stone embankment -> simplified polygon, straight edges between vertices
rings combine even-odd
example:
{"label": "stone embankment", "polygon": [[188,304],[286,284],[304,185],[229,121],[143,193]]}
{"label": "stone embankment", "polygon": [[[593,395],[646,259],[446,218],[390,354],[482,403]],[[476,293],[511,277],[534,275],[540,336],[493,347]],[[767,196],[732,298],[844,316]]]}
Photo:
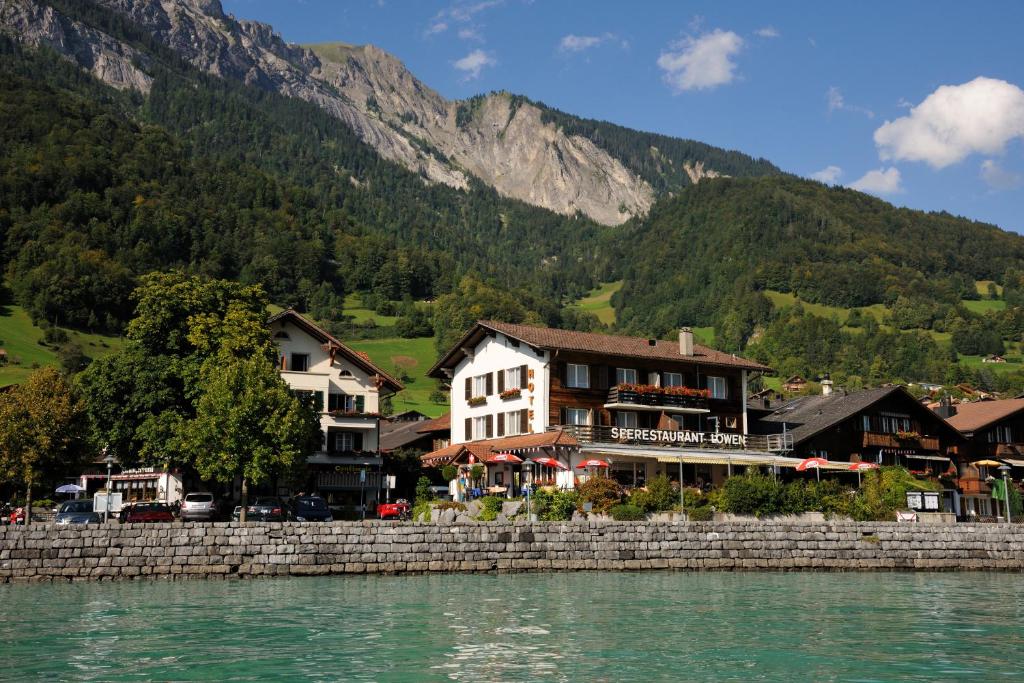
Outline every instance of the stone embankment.
{"label": "stone embankment", "polygon": [[1021,571],[1024,567],[1024,526],[985,524],[940,525],[840,522],[800,524],[759,521],[708,523],[575,521],[560,523],[481,523],[431,524],[372,522],[338,522],[327,524],[269,523],[235,524],[111,525],[83,528],[45,526],[0,528],[0,582],[133,579],[142,577],[203,578],[380,573],[557,571],[566,570],[810,570],[835,571],[906,570],[988,570]]}

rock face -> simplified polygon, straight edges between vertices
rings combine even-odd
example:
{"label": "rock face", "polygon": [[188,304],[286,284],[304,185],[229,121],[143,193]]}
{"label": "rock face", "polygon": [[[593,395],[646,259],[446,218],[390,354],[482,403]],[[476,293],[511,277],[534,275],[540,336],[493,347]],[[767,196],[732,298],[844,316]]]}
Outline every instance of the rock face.
{"label": "rock face", "polygon": [[[395,57],[373,46],[324,45],[313,50],[287,44],[266,24],[243,20],[225,14],[218,0],[95,0],[99,5],[126,17],[202,71],[315,103],[344,122],[383,156],[422,174],[428,180],[466,189],[471,174],[502,194],[570,216],[580,212],[603,224],[615,225],[648,210],[655,196],[649,184],[587,138],[572,136],[541,120],[541,110],[501,92],[467,101],[448,101],[416,79]],[[0,0],[0,29],[32,46],[47,45],[114,87],[148,92],[153,78],[146,73],[147,56],[120,41],[33,0]]]}

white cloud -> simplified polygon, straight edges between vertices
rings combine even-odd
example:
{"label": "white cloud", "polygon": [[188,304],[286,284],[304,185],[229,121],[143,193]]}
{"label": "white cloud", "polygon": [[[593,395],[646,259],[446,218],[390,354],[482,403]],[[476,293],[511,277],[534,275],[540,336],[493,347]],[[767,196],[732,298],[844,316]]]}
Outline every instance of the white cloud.
{"label": "white cloud", "polygon": [[[504,0],[482,0],[475,2],[468,2],[464,0],[460,0],[437,12],[424,31],[424,36],[431,36],[445,32],[454,25],[471,23],[476,16],[487,10],[504,4]],[[459,37],[465,39],[482,39],[476,26],[459,30]]]}
{"label": "white cloud", "polygon": [[765,38],[776,38],[780,36],[780,34],[777,29],[770,25],[758,29],[754,32],[757,36]]}
{"label": "white cloud", "polygon": [[465,74],[463,80],[470,80],[478,78],[483,68],[496,64],[496,60],[492,57],[482,50],[477,49],[471,52],[464,57],[454,62],[454,67]]}
{"label": "white cloud", "polygon": [[[558,50],[565,53],[572,53],[581,52],[608,42],[618,41],[618,37],[614,33],[607,32],[598,36],[582,36],[573,34],[569,34],[561,38]],[[619,41],[622,48],[627,50],[628,46],[628,41]]]}
{"label": "white cloud", "polygon": [[839,88],[835,86],[831,86],[826,92],[826,99],[829,113],[836,111],[847,111],[859,113],[864,115],[869,119],[874,118],[874,112],[867,108],[861,106],[848,104]]}
{"label": "white cloud", "polygon": [[658,66],[664,71],[663,78],[676,93],[696,89],[709,89],[734,81],[736,65],[733,59],[744,45],[743,39],[733,31],[715,30],[695,38],[687,38],[670,46],[670,49],[662,53],[657,61]]}
{"label": "white cloud", "polygon": [[941,86],[910,111],[909,115],[885,123],[875,131],[874,138],[881,159],[923,161],[938,169],[960,162],[973,153],[1000,154],[1011,139],[1024,136],[1024,89],[1002,80],[979,77],[965,84]]}
{"label": "white cloud", "polygon": [[473,40],[481,42],[484,42],[484,38],[476,27],[466,27],[458,30],[458,37],[463,40]]}
{"label": "white cloud", "polygon": [[1007,190],[1016,188],[1021,186],[1024,179],[1020,174],[1014,173],[1002,167],[995,161],[991,159],[987,159],[982,162],[980,172],[982,178],[993,190]]}
{"label": "white cloud", "polygon": [[903,192],[900,171],[894,167],[886,169],[871,170],[859,179],[848,186],[853,189],[867,193],[879,195],[894,194]]}
{"label": "white cloud", "polygon": [[428,36],[437,34],[445,32],[448,28],[448,24],[443,21],[434,21],[424,30],[424,35]]}
{"label": "white cloud", "polygon": [[842,175],[842,169],[839,167],[834,165],[830,165],[825,168],[811,174],[810,175],[811,178],[826,184],[836,184],[839,179]]}

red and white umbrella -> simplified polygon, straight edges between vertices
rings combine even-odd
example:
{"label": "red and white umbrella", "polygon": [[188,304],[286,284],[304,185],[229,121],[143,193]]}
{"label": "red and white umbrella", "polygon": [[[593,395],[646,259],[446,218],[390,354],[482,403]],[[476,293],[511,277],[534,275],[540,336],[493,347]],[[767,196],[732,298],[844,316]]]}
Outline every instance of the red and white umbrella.
{"label": "red and white umbrella", "polygon": [[861,471],[874,469],[878,469],[879,467],[878,463],[866,462],[857,462],[851,464],[848,469],[852,471]]}
{"label": "red and white umbrella", "polygon": [[826,459],[818,457],[811,457],[803,460],[797,465],[796,470],[799,471],[805,471],[808,469],[815,469],[818,481],[820,481],[820,468],[829,462]]}
{"label": "red and white umbrella", "polygon": [[597,459],[589,459],[580,463],[575,467],[582,469],[594,467],[595,468],[608,468],[609,464],[603,460]]}
{"label": "red and white umbrella", "polygon": [[542,466],[551,467],[564,470],[569,470],[568,466],[553,458],[549,457],[533,458],[532,462]]}
{"label": "red and white umbrella", "polygon": [[494,463],[519,463],[523,462],[521,458],[511,453],[500,453],[490,457],[487,462]]}

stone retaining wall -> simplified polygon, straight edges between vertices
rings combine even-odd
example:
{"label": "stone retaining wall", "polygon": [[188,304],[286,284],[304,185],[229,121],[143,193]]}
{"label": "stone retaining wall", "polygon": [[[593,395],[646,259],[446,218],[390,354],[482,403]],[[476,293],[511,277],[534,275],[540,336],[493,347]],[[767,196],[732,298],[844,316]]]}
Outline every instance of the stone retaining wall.
{"label": "stone retaining wall", "polygon": [[457,523],[452,525],[379,522],[209,524],[109,525],[86,528],[0,527],[0,581],[101,580],[147,577],[194,578],[383,573],[668,569],[689,570],[988,570],[1021,571],[1024,567],[1024,526],[985,524],[936,525],[840,522],[801,524],[760,521],[705,523],[579,521],[562,523]]}

